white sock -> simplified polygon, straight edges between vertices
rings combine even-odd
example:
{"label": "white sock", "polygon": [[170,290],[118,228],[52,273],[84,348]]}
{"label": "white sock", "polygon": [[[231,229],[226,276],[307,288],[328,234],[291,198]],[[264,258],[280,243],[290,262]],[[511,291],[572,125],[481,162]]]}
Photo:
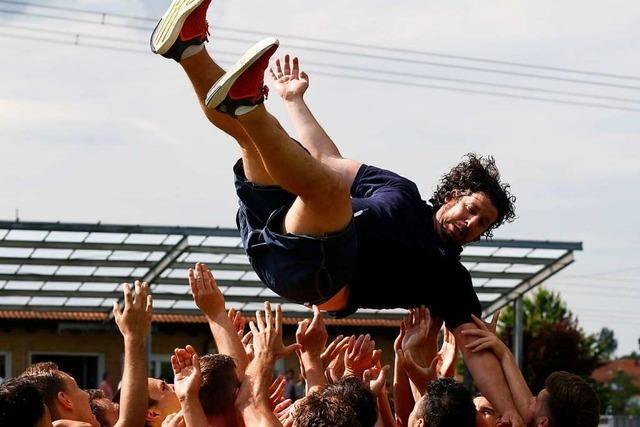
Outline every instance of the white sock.
{"label": "white sock", "polygon": [[204,47],[204,43],[200,43],[202,44],[192,45],[187,47],[183,52],[181,56],[181,61],[200,52]]}

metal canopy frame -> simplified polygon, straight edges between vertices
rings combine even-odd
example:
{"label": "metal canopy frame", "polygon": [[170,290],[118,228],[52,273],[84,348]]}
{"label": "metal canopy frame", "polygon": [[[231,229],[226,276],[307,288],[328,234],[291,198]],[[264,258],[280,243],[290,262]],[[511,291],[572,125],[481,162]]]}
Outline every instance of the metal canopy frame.
{"label": "metal canopy frame", "polygon": [[[122,299],[120,284],[139,278],[150,283],[154,299],[154,313],[197,314],[197,308],[193,302],[186,282],[186,269],[193,266],[196,261],[204,262],[212,269],[230,307],[242,310],[256,310],[266,300],[282,304],[285,316],[298,317],[309,312],[309,308],[288,302],[265,287],[253,271],[243,250],[237,230],[230,228],[184,227],[70,223],[0,221],[0,310],[61,311],[110,311],[113,303]],[[461,260],[469,270],[486,316],[515,300],[574,261],[573,251],[582,250],[582,242],[563,242],[495,239],[476,242],[465,248]],[[405,309],[389,310],[359,310],[356,317],[397,318],[405,314]]]}

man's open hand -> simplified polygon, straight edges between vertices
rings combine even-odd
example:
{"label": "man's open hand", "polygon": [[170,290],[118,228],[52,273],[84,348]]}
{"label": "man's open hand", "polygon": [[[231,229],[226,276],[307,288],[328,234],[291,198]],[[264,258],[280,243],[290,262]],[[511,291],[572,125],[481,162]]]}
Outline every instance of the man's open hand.
{"label": "man's open hand", "polygon": [[299,62],[296,56],[291,62],[288,53],[284,59],[284,66],[278,58],[276,61],[276,71],[270,68],[269,72],[274,84],[276,92],[280,95],[282,99],[287,100],[301,99],[309,86],[309,78],[307,74],[299,71]]}
{"label": "man's open hand", "polygon": [[266,361],[272,362],[279,358],[284,357],[300,348],[299,344],[294,344],[287,346],[283,345],[282,330],[282,310],[280,305],[277,305],[275,317],[271,309],[270,302],[264,302],[264,313],[261,311],[256,311],[256,322],[251,321],[249,324],[253,339],[254,358],[260,358]]}
{"label": "man's open hand", "polygon": [[298,323],[298,328],[296,332],[296,341],[301,347],[301,351],[304,353],[308,353],[311,355],[320,357],[325,349],[325,346],[328,339],[328,334],[320,311],[316,305],[313,305],[313,311],[314,315],[312,320],[306,319]]}
{"label": "man's open hand", "polygon": [[187,344],[186,348],[180,349],[175,349],[174,353],[171,357],[171,363],[174,374],[174,385],[176,396],[182,401],[191,398],[197,398],[200,388],[202,379],[198,356],[193,347]]}
{"label": "man's open hand", "polygon": [[201,263],[197,263],[194,269],[188,269],[188,279],[194,301],[207,318],[212,318],[221,313],[225,313],[225,302],[224,297],[217,284],[210,270],[207,269],[205,265]]}
{"label": "man's open hand", "polygon": [[148,284],[144,282],[135,281],[134,286],[134,292],[132,292],[131,287],[128,283],[123,283],[124,305],[124,310],[122,311],[118,303],[114,303],[113,312],[115,321],[120,331],[125,339],[142,340],[148,335],[150,328],[152,316],[152,297],[148,293],[149,291]]}

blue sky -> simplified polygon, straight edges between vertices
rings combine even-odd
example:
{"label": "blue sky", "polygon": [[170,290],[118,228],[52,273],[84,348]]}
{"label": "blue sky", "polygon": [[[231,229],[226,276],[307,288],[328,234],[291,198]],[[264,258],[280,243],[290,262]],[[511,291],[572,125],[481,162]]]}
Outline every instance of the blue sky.
{"label": "blue sky", "polygon": [[[640,109],[640,90],[492,73],[400,61],[406,59],[532,73],[640,87],[640,81],[562,73],[384,51],[375,46],[383,46],[640,77],[638,2],[629,1],[539,1],[489,2],[407,1],[399,3],[365,0],[310,2],[291,1],[215,0],[209,14],[212,31],[210,50],[224,62],[234,57],[221,52],[240,52],[260,36],[228,28],[352,42],[373,46],[368,49],[305,42],[292,37],[281,37],[281,53],[290,52],[309,62],[383,69],[386,74],[357,72],[317,65],[307,67],[312,78],[307,102],[345,155],[390,169],[415,180],[426,198],[439,176],[470,151],[495,155],[505,180],[510,181],[518,198],[518,221],[498,231],[495,237],[584,241],[584,251],[576,255],[576,263],[547,283],[561,293],[588,332],[612,326],[620,343],[619,354],[637,350],[640,333],[640,260],[639,202],[640,170],[640,112],[588,107],[472,94],[430,88],[333,77],[323,73],[338,73],[416,83],[497,91]],[[206,122],[197,106],[188,82],[177,64],[145,53],[148,33],[123,26],[149,26],[149,22],[108,17],[106,22],[122,26],[97,25],[32,16],[53,13],[40,8],[0,5],[31,14],[0,14],[0,43],[4,58],[0,73],[0,138],[2,142],[0,218],[12,219],[18,207],[21,219],[185,225],[233,225],[236,204],[230,169],[238,154],[234,143]],[[47,1],[46,4],[138,16],[160,16],[168,2],[160,1]],[[598,100],[450,83],[390,75],[395,72],[480,81],[629,99],[625,101]],[[331,54],[317,49],[324,48],[401,58],[395,61]],[[267,105],[289,130],[285,111],[274,96]],[[80,46],[41,42],[33,37],[72,42],[75,33],[80,33]],[[130,52],[84,47],[85,42],[135,50]],[[90,39],[86,35],[131,40],[126,42]]]}

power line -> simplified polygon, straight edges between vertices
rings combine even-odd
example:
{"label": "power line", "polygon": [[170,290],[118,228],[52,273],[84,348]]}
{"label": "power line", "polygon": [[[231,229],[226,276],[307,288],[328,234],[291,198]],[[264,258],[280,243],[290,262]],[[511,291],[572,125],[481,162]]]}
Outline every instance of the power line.
{"label": "power line", "polygon": [[[611,78],[640,81],[640,77],[627,75],[591,71],[572,68],[548,66],[543,65],[493,59],[480,57],[448,54],[437,52],[417,50],[384,46],[374,46],[358,43],[311,37],[287,34],[278,34],[282,37],[320,43],[364,49],[376,49],[376,50],[396,53],[438,57],[443,58],[488,63],[493,64],[536,69]],[[0,0],[0,3],[5,3],[24,6],[30,6],[53,10],[99,15],[104,19],[108,16],[156,23],[159,18],[144,17],[115,13],[108,13],[100,11],[48,5],[37,3],[8,0]],[[272,36],[274,33],[222,26],[214,27],[219,30],[264,36]]]}
{"label": "power line", "polygon": [[[640,112],[640,108],[633,108],[604,104],[573,101],[552,98],[548,98],[489,91],[420,83],[412,83],[386,79],[347,75],[315,70],[311,72],[317,75],[322,75],[332,77],[379,83],[391,84],[412,87],[419,87],[463,93],[485,95],[497,97],[535,101],[567,105],[571,105],[594,108],[606,109],[630,112]],[[149,54],[143,50],[100,45],[84,42],[78,39],[74,41],[68,41],[48,39],[39,37],[27,36],[5,33],[0,33],[0,37],[6,37],[24,40],[26,39],[31,40],[49,43],[105,49],[114,51],[118,51],[141,54]],[[229,54],[223,51],[222,54]]]}
{"label": "power line", "polygon": [[[466,84],[470,84],[512,90],[518,90],[548,94],[578,97],[609,101],[631,103],[640,103],[640,99],[614,97],[601,95],[549,89],[525,86],[503,84],[474,80],[452,78],[414,73],[398,72],[373,68],[331,64],[322,62],[310,61],[304,61],[305,64],[331,68],[362,72],[382,74],[397,77],[406,77]],[[80,33],[75,33],[58,30],[54,30],[36,27],[6,24],[0,24],[5,27],[35,32],[44,32],[72,37],[76,40],[85,38],[136,44],[142,45],[138,39],[119,38]],[[217,51],[218,54],[226,54],[238,57],[242,54],[241,52],[221,51]]]}
{"label": "power line", "polygon": [[[326,53],[345,56],[407,63],[415,65],[422,65],[463,70],[530,78],[596,86],[609,87],[621,89],[640,90],[640,86],[626,85],[592,80],[588,80],[554,76],[535,74],[504,70],[439,62],[392,57],[365,53],[340,51],[324,48],[289,44],[290,48]],[[153,27],[143,27],[124,24],[111,23],[104,21],[100,22],[93,20],[35,13],[23,11],[0,9],[0,13],[22,15],[73,22],[116,27],[145,31],[151,31]],[[249,40],[224,37],[217,37],[216,39],[221,40],[239,42],[253,42]],[[0,3],[8,1],[6,0],[0,0]]]}

